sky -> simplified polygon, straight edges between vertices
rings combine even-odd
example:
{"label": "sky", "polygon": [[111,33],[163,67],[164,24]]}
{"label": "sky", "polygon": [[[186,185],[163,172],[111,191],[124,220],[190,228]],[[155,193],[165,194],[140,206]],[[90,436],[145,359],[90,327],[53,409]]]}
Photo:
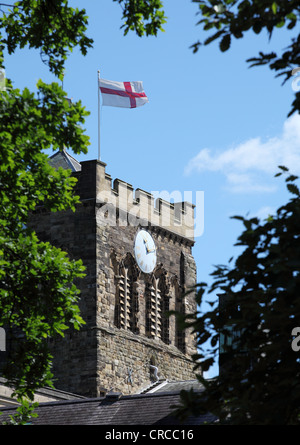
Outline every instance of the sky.
{"label": "sky", "polygon": [[[282,178],[274,178],[279,165],[285,165],[295,174],[300,174],[300,120],[298,115],[287,118],[294,95],[291,79],[282,87],[282,78],[274,78],[274,74],[267,66],[249,69],[246,59],[258,55],[259,51],[280,51],[288,45],[292,33],[281,30],[274,34],[270,42],[265,34],[258,36],[252,33],[239,40],[234,40],[229,51],[221,54],[217,42],[203,47],[195,55],[190,47],[196,41],[205,39],[210,35],[198,25],[198,6],[190,0],[164,0],[164,11],[168,18],[163,31],[156,37],[137,37],[133,32],[123,36],[121,5],[111,0],[70,0],[70,6],[85,8],[89,17],[88,36],[94,39],[93,47],[84,58],[76,49],[67,60],[63,88],[74,101],[80,100],[91,113],[84,124],[91,143],[88,154],[74,156],[80,161],[96,159],[98,155],[98,108],[97,71],[106,79],[117,81],[142,81],[149,103],[135,110],[100,106],[101,160],[107,164],[106,170],[113,178],[118,178],[149,192],[178,192],[183,198],[186,191],[195,203],[197,196],[204,196],[204,212],[195,216],[199,228],[193,252],[197,267],[197,280],[211,283],[214,264],[228,264],[228,259],[241,253],[234,245],[243,228],[241,222],[231,219],[233,215],[266,217],[289,199]],[[47,82],[57,81],[42,62],[38,51],[23,49],[6,58],[6,75],[13,80],[14,86],[22,89],[26,86],[33,90],[39,78]],[[209,375],[213,375],[218,371],[215,366]]]}

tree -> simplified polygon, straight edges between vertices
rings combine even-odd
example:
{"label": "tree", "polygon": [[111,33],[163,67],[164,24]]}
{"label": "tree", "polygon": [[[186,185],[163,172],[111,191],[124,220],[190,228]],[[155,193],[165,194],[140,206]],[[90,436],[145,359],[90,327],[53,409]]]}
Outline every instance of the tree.
{"label": "tree", "polygon": [[77,328],[84,322],[80,317],[77,303],[80,291],[72,284],[75,278],[83,277],[83,267],[81,261],[69,261],[65,253],[47,243],[40,242],[34,232],[27,226],[31,214],[41,204],[51,211],[57,211],[68,208],[74,208],[79,199],[73,195],[74,178],[70,177],[70,172],[60,169],[56,171],[49,165],[47,156],[41,151],[46,147],[60,148],[65,143],[74,147],[82,142],[84,148],[85,138],[81,129],[73,122],[75,113],[84,115],[81,104],[75,104],[70,108],[61,89],[56,84],[46,85],[40,81],[38,84],[39,100],[26,89],[21,93],[12,89],[2,92],[0,102],[1,130],[0,134],[1,154],[0,177],[0,220],[1,224],[0,241],[0,323],[11,334],[17,330],[18,336],[3,372],[8,379],[8,383],[14,384],[19,395],[24,393],[32,395],[37,385],[50,385],[51,379],[50,366],[51,362],[45,339],[62,333],[68,323]]}
{"label": "tree", "polygon": [[122,19],[125,21],[121,28],[125,28],[124,35],[126,35],[129,30],[134,31],[140,37],[146,34],[146,36],[152,35],[156,36],[158,31],[163,31],[162,25],[166,22],[166,18],[162,9],[163,5],[161,0],[112,0],[117,2],[121,5],[123,12]]}
{"label": "tree", "polygon": [[[21,398],[26,397],[32,399],[36,388],[52,384],[51,364],[52,358],[47,345],[47,340],[56,335],[63,335],[68,326],[79,329],[84,322],[80,316],[78,307],[79,291],[73,282],[85,276],[82,261],[71,261],[66,253],[48,243],[41,242],[28,224],[31,213],[41,204],[48,210],[57,211],[68,209],[74,210],[80,199],[74,193],[75,180],[69,171],[51,168],[45,153],[46,149],[59,150],[68,146],[76,153],[87,153],[89,141],[82,126],[88,113],[80,102],[70,103],[66,98],[66,94],[56,82],[46,84],[40,80],[37,85],[37,93],[32,93],[26,87],[22,92],[12,87],[11,79],[6,79],[5,89],[0,85],[0,307],[0,327],[4,325],[14,346],[1,371],[10,385],[14,385],[16,395]],[[58,80],[63,80],[65,62],[69,53],[77,46],[84,56],[93,43],[86,35],[88,21],[85,10],[69,7],[67,0],[19,0],[12,5],[0,3],[0,68],[5,69],[4,51],[12,56],[16,49],[27,47],[40,50],[41,59]],[[123,8],[125,34],[130,29],[136,31],[138,35],[155,35],[164,21],[164,14],[160,11],[161,1],[118,0]],[[28,405],[23,399],[23,407],[26,412]]]}
{"label": "tree", "polygon": [[[240,39],[247,33],[253,32],[259,34],[265,32],[270,41],[276,30],[286,30],[293,33],[290,45],[279,54],[273,51],[268,53],[260,52],[258,56],[247,60],[251,67],[268,65],[270,69],[276,73],[276,77],[283,76],[283,84],[299,71],[300,65],[300,35],[297,29],[300,18],[300,6],[298,0],[191,0],[198,5],[201,18],[197,24],[202,25],[204,31],[215,31],[203,42],[198,41],[190,46],[196,54],[202,44],[207,45],[219,40],[219,47],[222,52],[229,50],[233,38]],[[135,31],[139,36],[148,35],[157,35],[157,31],[163,31],[162,26],[166,21],[161,0],[112,0],[118,2],[122,6],[124,23],[121,27],[125,28],[124,35],[130,30]],[[300,92],[297,84],[295,96],[289,116],[295,112],[300,112]]]}
{"label": "tree", "polygon": [[[197,24],[203,25],[203,31],[215,31],[203,43],[199,41],[191,45],[195,53],[202,44],[207,45],[218,39],[221,52],[226,52],[230,47],[233,38],[239,39],[243,38],[246,32],[250,33],[252,31],[256,34],[265,31],[270,41],[275,30],[284,29],[294,32],[290,45],[279,54],[275,52],[266,53],[260,52],[258,56],[248,59],[247,62],[251,63],[250,67],[257,66],[268,65],[270,69],[276,72],[276,77],[280,76],[284,76],[284,84],[293,74],[293,69],[297,69],[300,65],[300,35],[297,29],[300,17],[300,6],[298,0],[193,0],[193,2],[198,3],[200,11],[202,17]],[[300,93],[298,90],[294,101],[289,116],[297,111],[300,112]]]}
{"label": "tree", "polygon": [[[49,165],[45,149],[55,150],[70,146],[75,153],[87,152],[89,141],[82,127],[87,112],[80,102],[70,104],[66,98],[66,94],[57,83],[45,84],[40,80],[37,85],[37,93],[32,93],[26,87],[22,92],[13,88],[11,80],[7,79],[5,88],[0,91],[0,277],[0,326],[4,326],[14,346],[1,370],[3,375],[14,387],[16,396],[33,398],[36,388],[52,384],[51,357],[47,344],[48,338],[62,334],[69,325],[77,329],[84,323],[80,315],[78,307],[79,292],[73,281],[83,277],[84,269],[81,261],[71,261],[64,252],[47,243],[41,242],[28,224],[31,212],[35,211],[37,205],[44,205],[47,210],[57,211],[69,208],[74,210],[79,198],[74,195],[74,181],[70,171],[56,170]],[[73,9],[68,6],[67,1],[23,0],[15,3],[12,8],[5,8],[0,19],[0,66],[5,69],[4,50],[11,54],[19,47],[39,48],[44,62],[48,64],[50,70],[61,80],[67,53],[78,45],[84,55],[93,42],[85,36],[87,21],[84,10]]]}
{"label": "tree", "polygon": [[[4,63],[3,49],[7,49],[9,55],[14,53],[17,47],[22,48],[28,45],[30,48],[39,49],[43,62],[47,63],[51,72],[62,79],[64,66],[68,54],[74,47],[79,46],[81,53],[86,56],[87,51],[92,45],[92,40],[85,35],[88,22],[85,9],[80,10],[69,7],[67,0],[21,0],[14,3],[7,11],[3,10],[0,24],[1,34],[0,38],[1,46],[1,67]],[[0,6],[11,6],[3,3]]]}
{"label": "tree", "polygon": [[[297,177],[290,174],[286,168],[281,166],[281,170],[277,175],[286,174],[287,189],[292,195],[291,199],[277,210],[276,214],[261,222],[256,218],[235,217],[242,221],[245,228],[238,239],[237,246],[243,247],[243,251],[232,265],[233,259],[226,265],[218,265],[212,274],[214,283],[208,288],[203,282],[197,286],[197,302],[200,308],[206,294],[216,293],[221,299],[211,304],[212,308],[204,313],[200,309],[195,314],[181,319],[184,326],[193,329],[197,336],[199,353],[194,356],[196,375],[206,388],[200,397],[193,394],[184,394],[182,406],[178,409],[177,414],[184,417],[188,413],[212,412],[221,423],[238,424],[300,424],[300,382],[299,339],[300,301],[299,296],[300,274],[300,192],[296,184]],[[208,370],[217,358],[220,346],[220,374],[215,379],[205,380],[197,369]],[[206,351],[207,341],[209,345]]]}

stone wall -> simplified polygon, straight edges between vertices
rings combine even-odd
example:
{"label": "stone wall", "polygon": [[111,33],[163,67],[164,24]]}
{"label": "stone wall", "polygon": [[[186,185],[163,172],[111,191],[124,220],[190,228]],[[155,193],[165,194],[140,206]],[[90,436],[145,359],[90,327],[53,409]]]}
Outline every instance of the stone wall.
{"label": "stone wall", "polygon": [[54,356],[53,364],[54,384],[57,389],[94,397],[98,393],[96,377],[97,347],[95,332],[91,329],[96,326],[96,277],[97,273],[96,244],[95,205],[91,200],[79,205],[75,212],[69,211],[50,213],[45,213],[41,207],[32,218],[31,223],[35,228],[40,239],[48,241],[67,252],[71,259],[82,259],[85,269],[85,277],[77,281],[76,284],[81,292],[79,304],[81,314],[86,324],[78,331],[69,329],[63,338],[57,337],[49,342]]}
{"label": "stone wall", "polygon": [[[169,342],[165,342],[160,338],[147,338],[145,322],[146,317],[145,286],[149,276],[139,271],[137,281],[138,303],[138,333],[116,327],[115,321],[116,283],[116,267],[130,254],[134,260],[133,251],[135,235],[140,226],[145,226],[151,233],[157,245],[157,267],[164,271],[169,291],[169,310],[177,310],[180,298],[189,287],[196,283],[196,267],[192,254],[193,238],[190,225],[192,206],[179,206],[184,210],[175,222],[179,227],[180,217],[188,212],[189,218],[186,227],[183,220],[179,229],[174,224],[163,226],[157,224],[161,221],[162,213],[157,210],[156,224],[145,219],[150,207],[143,205],[144,211],[129,224],[130,206],[125,206],[124,189],[131,205],[141,205],[142,199],[133,198],[131,186],[118,180],[116,188],[110,189],[111,177],[105,173],[105,164],[98,161],[82,162],[82,170],[74,174],[78,179],[77,191],[82,199],[75,212],[70,211],[48,214],[41,207],[32,218],[32,223],[41,239],[49,241],[68,252],[70,257],[76,259],[81,258],[86,268],[86,277],[77,283],[81,291],[80,310],[86,324],[79,332],[68,331],[63,338],[53,340],[51,344],[54,354],[54,367],[55,385],[58,389],[92,397],[98,396],[111,389],[128,394],[138,392],[155,381],[154,366],[158,368],[158,377],[177,380],[194,378],[191,354],[196,352],[195,339],[189,332],[185,332],[180,340],[185,347],[180,350],[178,346],[178,331],[174,315],[169,320]],[[194,312],[196,308],[193,293],[181,299],[181,308],[186,312]],[[112,199],[110,203],[99,198],[103,189],[107,192],[106,196],[122,198],[122,203]],[[153,203],[150,194],[140,192],[139,196],[147,196],[149,205]]]}
{"label": "stone wall", "polygon": [[[137,283],[139,303],[138,325],[139,331],[137,335],[127,330],[117,329],[114,325],[114,316],[116,292],[115,278],[115,270],[112,262],[121,263],[129,252],[133,252],[134,239],[138,228],[134,227],[105,226],[98,221],[97,230],[97,266],[98,270],[97,291],[97,324],[99,343],[98,368],[99,382],[103,386],[127,393],[136,392],[146,386],[150,385],[153,380],[150,373],[151,358],[159,369],[159,377],[164,378],[182,380],[194,378],[193,367],[190,357],[196,352],[194,336],[189,333],[185,333],[185,353],[181,352],[176,346],[177,329],[175,316],[169,317],[169,344],[165,344],[160,338],[151,339],[146,336],[145,317],[145,289],[149,274],[139,273]],[[176,298],[180,299],[184,292],[196,282],[196,268],[194,260],[191,254],[191,244],[177,235],[157,227],[146,226],[154,239],[157,247],[157,265],[166,271],[166,280],[169,286],[170,304],[169,311],[176,310]],[[191,294],[183,298],[185,312],[190,313],[196,310],[194,295]],[[127,382],[129,374],[132,374],[132,384]],[[180,292],[180,296],[175,293]]]}
{"label": "stone wall", "polygon": [[[187,380],[194,379],[195,375],[193,371],[193,363],[188,357],[183,355],[173,346],[167,346],[161,342],[154,340],[145,338],[127,331],[123,331],[115,329],[108,329],[98,328],[97,332],[97,336],[99,348],[99,357],[97,369],[99,383],[109,390],[119,391],[125,394],[132,394],[140,392],[148,387],[158,379],[179,380]],[[157,378],[155,374],[155,368],[157,368]]]}

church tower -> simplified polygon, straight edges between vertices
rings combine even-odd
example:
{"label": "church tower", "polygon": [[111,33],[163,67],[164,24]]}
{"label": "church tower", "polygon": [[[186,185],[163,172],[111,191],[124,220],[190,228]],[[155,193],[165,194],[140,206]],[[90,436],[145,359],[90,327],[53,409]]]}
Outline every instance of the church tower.
{"label": "church tower", "polygon": [[188,331],[180,331],[175,316],[168,316],[168,311],[195,312],[196,306],[193,293],[184,295],[187,290],[196,283],[196,267],[191,251],[194,244],[193,233],[193,205],[189,203],[172,203],[159,199],[155,203],[152,195],[118,179],[113,181],[106,171],[106,164],[98,160],[78,162],[64,151],[51,156],[50,162],[57,167],[71,168],[78,181],[76,191],[81,200],[75,212],[69,211],[47,213],[41,206],[33,216],[32,223],[40,239],[50,242],[68,252],[70,258],[83,260],[86,276],[76,284],[81,291],[80,308],[85,324],[79,331],[67,330],[64,338],[56,339],[51,345],[54,357],[54,384],[56,388],[90,397],[98,397],[111,390],[128,394],[139,393],[159,379],[178,380],[194,379],[192,356],[196,351],[195,337]]}

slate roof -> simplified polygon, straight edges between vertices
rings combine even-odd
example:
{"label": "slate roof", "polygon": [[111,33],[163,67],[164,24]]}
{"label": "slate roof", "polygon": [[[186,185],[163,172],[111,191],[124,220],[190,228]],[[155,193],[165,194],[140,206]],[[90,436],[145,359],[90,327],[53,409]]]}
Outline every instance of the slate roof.
{"label": "slate roof", "polygon": [[[32,419],[31,424],[36,425],[180,425],[180,421],[173,416],[174,405],[178,405],[180,401],[180,396],[178,391],[172,392],[158,392],[157,393],[130,395],[123,396],[121,393],[108,393],[105,397],[99,398],[41,403],[36,410],[38,417]],[[199,417],[191,416],[182,424],[187,425],[200,425],[214,420],[210,413]],[[14,411],[12,408],[4,408],[0,417],[1,424]]]}
{"label": "slate roof", "polygon": [[65,169],[71,169],[72,172],[80,171],[81,169],[81,164],[74,158],[64,149],[57,152],[49,158],[49,162],[51,166],[57,169],[57,168],[61,167]]}

